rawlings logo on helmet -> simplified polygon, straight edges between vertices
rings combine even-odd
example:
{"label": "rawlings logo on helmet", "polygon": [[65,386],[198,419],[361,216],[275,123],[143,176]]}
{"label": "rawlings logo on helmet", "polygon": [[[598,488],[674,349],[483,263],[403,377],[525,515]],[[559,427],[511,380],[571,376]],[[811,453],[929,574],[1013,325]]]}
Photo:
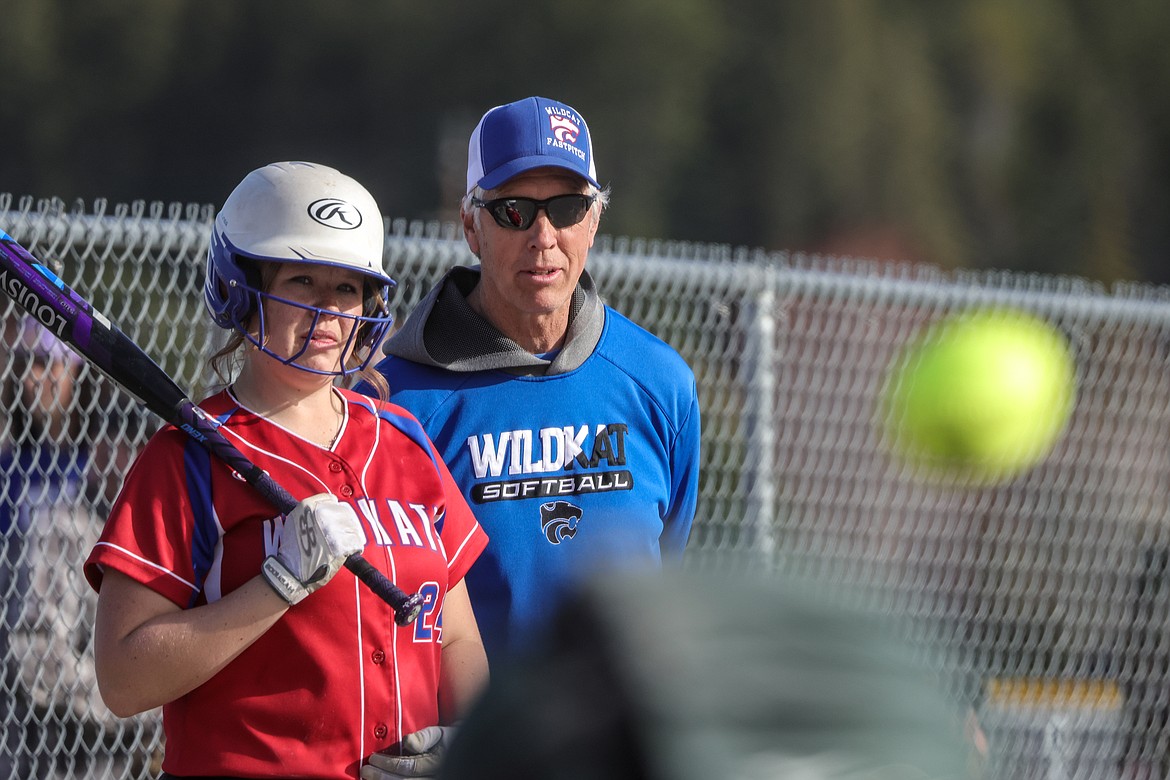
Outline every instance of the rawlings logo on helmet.
{"label": "rawlings logo on helmet", "polygon": [[315,201],[309,205],[308,212],[312,219],[321,224],[328,227],[343,230],[354,230],[362,224],[362,216],[360,211],[353,205],[343,200],[335,198],[323,198]]}

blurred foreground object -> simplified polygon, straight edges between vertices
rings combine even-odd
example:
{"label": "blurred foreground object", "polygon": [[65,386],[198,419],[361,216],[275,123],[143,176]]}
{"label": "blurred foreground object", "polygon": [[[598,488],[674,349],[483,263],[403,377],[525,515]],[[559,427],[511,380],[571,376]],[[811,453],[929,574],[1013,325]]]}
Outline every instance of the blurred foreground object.
{"label": "blurred foreground object", "polygon": [[807,780],[940,780],[965,776],[968,756],[960,735],[961,714],[948,706],[924,669],[913,661],[914,650],[892,637],[891,627],[875,616],[835,605],[789,583],[672,572],[661,575],[617,575],[589,583],[558,614],[545,649],[525,664],[494,668],[490,688],[465,721],[440,777],[450,780],[491,780],[495,778],[687,780],[793,778]]}
{"label": "blurred foreground object", "polygon": [[1012,478],[1045,458],[1067,425],[1076,397],[1075,363],[1066,338],[1047,322],[1018,310],[986,309],[955,315],[928,329],[905,353],[894,369],[887,391],[887,426],[895,449],[927,477],[988,483]]}

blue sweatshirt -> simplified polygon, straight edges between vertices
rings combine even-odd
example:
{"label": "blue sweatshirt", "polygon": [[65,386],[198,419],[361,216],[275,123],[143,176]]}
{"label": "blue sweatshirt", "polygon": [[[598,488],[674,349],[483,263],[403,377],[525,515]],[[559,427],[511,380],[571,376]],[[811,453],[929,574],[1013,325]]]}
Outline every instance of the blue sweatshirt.
{"label": "blue sweatshirt", "polygon": [[540,374],[497,368],[452,370],[453,360],[438,365],[426,348],[425,323],[432,313],[450,324],[473,314],[469,309],[452,312],[436,301],[449,276],[429,296],[386,349],[390,356],[377,365],[391,385],[391,400],[413,412],[429,434],[491,540],[467,576],[467,586],[490,661],[523,655],[536,641],[567,587],[578,577],[611,567],[653,566],[679,561],[688,540],[696,506],[699,463],[700,417],[693,372],[670,346],[599,301],[587,276],[576,309],[576,326],[558,357],[558,371]]}

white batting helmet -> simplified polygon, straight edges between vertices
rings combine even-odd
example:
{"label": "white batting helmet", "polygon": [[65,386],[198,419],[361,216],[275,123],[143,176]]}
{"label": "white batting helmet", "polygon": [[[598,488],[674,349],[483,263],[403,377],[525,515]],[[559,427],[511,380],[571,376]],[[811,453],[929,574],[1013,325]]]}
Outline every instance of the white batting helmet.
{"label": "white batting helmet", "polygon": [[[354,179],[330,167],[307,162],[276,162],[250,172],[231,193],[215,219],[208,253],[204,298],[213,319],[220,327],[238,330],[265,352],[263,333],[258,337],[250,333],[246,324],[266,295],[259,287],[258,274],[242,259],[265,262],[286,262],[328,265],[357,271],[369,278],[371,291],[381,292],[381,305],[371,293],[358,323],[357,347],[378,344],[393,322],[386,305],[395,282],[383,271],[384,229],[380,211],[372,195]],[[369,364],[370,354],[360,367],[337,372],[350,373]],[[292,363],[298,355],[282,360]]]}

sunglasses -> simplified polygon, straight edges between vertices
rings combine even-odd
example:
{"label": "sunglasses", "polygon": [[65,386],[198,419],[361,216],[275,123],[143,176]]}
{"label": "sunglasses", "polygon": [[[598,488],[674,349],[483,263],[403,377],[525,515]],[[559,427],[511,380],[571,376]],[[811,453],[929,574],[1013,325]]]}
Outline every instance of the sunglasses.
{"label": "sunglasses", "polygon": [[555,196],[544,200],[521,197],[502,198],[485,201],[474,197],[471,202],[473,206],[487,209],[497,224],[507,229],[522,231],[527,229],[531,226],[540,210],[544,210],[551,224],[558,229],[572,226],[582,221],[597,197],[577,194]]}

